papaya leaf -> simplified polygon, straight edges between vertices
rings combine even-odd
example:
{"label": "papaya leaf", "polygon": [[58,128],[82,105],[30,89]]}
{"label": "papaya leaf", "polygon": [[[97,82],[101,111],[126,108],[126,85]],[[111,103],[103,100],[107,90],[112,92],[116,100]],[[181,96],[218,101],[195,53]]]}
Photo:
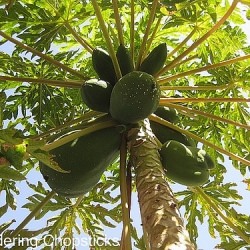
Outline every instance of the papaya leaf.
{"label": "papaya leaf", "polygon": [[41,149],[40,148],[45,145],[45,141],[41,141],[29,139],[30,140],[26,140],[27,145],[27,151],[28,153],[39,161],[43,163],[47,166],[57,171],[65,173],[68,173],[68,171],[63,170],[53,159],[53,155],[52,155],[45,151]]}
{"label": "papaya leaf", "polygon": [[0,169],[0,178],[8,180],[21,181],[26,179],[26,177],[21,173],[17,170],[14,169],[10,167],[3,167],[1,168]]}
{"label": "papaya leaf", "polygon": [[6,213],[8,209],[8,205],[6,204],[0,207],[0,218]]}
{"label": "papaya leaf", "polygon": [[[144,49],[145,53],[161,43],[166,43],[170,53],[166,63],[167,66],[186,51],[205,34],[209,31],[209,37],[197,46],[174,67],[164,73],[159,78],[178,76],[163,87],[171,86],[171,90],[162,91],[163,97],[177,96],[185,98],[221,98],[222,102],[189,102],[184,99],[180,106],[198,110],[248,125],[250,120],[249,107],[247,103],[224,102],[223,98],[249,97],[249,60],[238,62],[233,64],[183,76],[178,74],[204,67],[250,53],[247,22],[249,15],[248,0],[240,0],[233,12],[219,28],[217,23],[235,1],[210,0],[206,1],[160,0],[156,12],[156,18],[152,25],[147,43]],[[41,51],[51,58],[81,73],[89,78],[96,77],[91,60],[91,51],[96,47],[107,48],[102,36],[93,6],[87,1],[47,1],[39,0],[34,4],[31,0],[7,1],[0,7],[0,31],[19,39],[22,45],[27,45]],[[0,92],[5,91],[7,95],[2,113],[0,108],[0,144],[8,143],[14,145],[25,143],[31,158],[26,160],[29,164],[22,173],[29,181],[33,176],[25,174],[30,168],[35,179],[41,176],[37,167],[37,161],[44,159],[47,166],[53,156],[40,150],[47,142],[29,139],[25,136],[40,138],[41,134],[68,124],[90,110],[82,103],[79,88],[59,87],[48,86],[46,82],[38,83],[31,83],[23,81],[0,80]],[[48,228],[44,228],[44,233],[52,232],[65,238],[85,232],[89,234],[92,241],[104,235],[104,227],[115,227],[121,220],[118,167],[115,163],[106,172],[93,190],[84,196],[83,202],[74,207],[75,199],[68,199],[55,194],[36,218],[38,227],[40,221],[48,219]],[[236,186],[226,183],[227,177],[238,173],[249,189],[248,173],[250,168],[233,160],[232,165],[228,164],[225,155],[203,145],[202,148],[206,150],[217,164],[211,172],[210,183],[202,187],[203,191],[216,205],[226,217],[249,236],[248,207],[243,215],[237,211],[237,207],[246,199],[238,188],[240,183]],[[208,229],[212,237],[216,237],[222,249],[231,249],[250,248],[235,233],[230,226],[215,213],[207,201],[185,186],[181,186],[177,195],[189,225],[192,238],[196,239],[201,233],[199,224],[208,222]],[[0,76],[20,77],[67,81],[85,80],[58,67],[26,50],[24,46],[20,46],[0,37]],[[194,133],[216,145],[243,158],[249,153],[249,129],[241,128],[225,122],[180,110],[178,126]],[[117,2],[122,24],[124,44],[129,47],[136,63],[153,1],[142,0],[129,3],[123,0]],[[10,209],[27,209],[31,211],[40,203],[47,192],[47,183],[43,180],[35,184],[27,183],[28,187],[33,190],[33,195],[28,196],[21,182],[10,179],[0,179],[1,205],[0,213]],[[118,31],[115,26],[115,17],[111,1],[98,1],[104,20],[107,25],[114,50],[119,46]],[[135,236],[136,240],[135,248],[143,249],[140,238]],[[61,246],[38,246],[44,249],[61,249]],[[96,247],[96,249],[118,249],[114,246]],[[3,161],[8,165],[7,158],[1,155]],[[25,205],[18,201],[26,197]],[[212,27],[217,27],[216,32],[210,33]],[[14,132],[21,127],[20,135]],[[91,114],[85,121],[92,119]]]}
{"label": "papaya leaf", "polygon": [[250,179],[244,179],[243,181],[247,186],[247,190],[250,191]]}
{"label": "papaya leaf", "polygon": [[244,248],[244,249],[248,250],[250,249],[249,245],[244,242],[245,241],[239,240],[235,240],[230,238],[226,241],[225,241],[218,245],[216,247],[229,250],[239,250]]}
{"label": "papaya leaf", "polygon": [[9,129],[1,129],[0,132],[0,140],[2,140],[2,141],[16,145],[24,143],[23,142],[24,135],[23,137],[21,130],[17,130],[12,128],[7,128]]}
{"label": "papaya leaf", "polygon": [[187,219],[187,228],[189,232],[191,240],[192,240],[194,243],[198,236],[198,229],[196,224],[198,219],[202,224],[204,214],[201,212],[199,206],[198,208],[198,203],[197,198],[198,198],[196,194],[188,190],[184,191],[182,191],[177,193],[176,195],[179,196],[179,195],[183,196],[179,203],[179,206],[185,206],[185,216]]}
{"label": "papaya leaf", "polygon": [[[5,201],[2,201],[6,203],[11,209],[15,210],[17,208],[16,199],[17,195],[21,194],[20,193],[19,189],[16,186],[16,182],[12,180],[8,180],[2,179],[0,183],[0,193],[3,193],[4,190],[5,192]],[[1,194],[2,200],[4,200],[3,195]]]}
{"label": "papaya leaf", "polygon": [[23,143],[15,145],[7,143],[2,143],[1,146],[1,151],[4,156],[10,163],[13,166],[17,169],[21,169],[23,165],[23,161],[26,155],[26,145]]}
{"label": "papaya leaf", "polygon": [[[38,220],[44,217],[47,213],[51,212],[55,212],[65,208],[66,207],[72,205],[72,204],[69,199],[64,198],[57,195],[54,195],[53,199],[51,199],[42,207],[41,211],[37,214],[35,218]],[[40,202],[42,202],[47,194],[47,192],[44,188],[42,183],[40,181],[35,185],[36,184],[27,183],[30,188],[36,192],[34,195],[27,197],[28,202],[23,205],[22,207],[28,209],[32,211],[38,206]]]}
{"label": "papaya leaf", "polygon": [[137,249],[146,250],[145,242],[144,241],[143,236],[139,237],[138,234],[137,229],[135,227],[131,226],[131,231],[133,239],[135,240],[134,245]]}
{"label": "papaya leaf", "polygon": [[16,222],[14,218],[13,220],[12,220],[8,222],[6,222],[1,225],[0,226],[0,232],[1,234],[5,233],[6,229],[10,227],[12,224]]}

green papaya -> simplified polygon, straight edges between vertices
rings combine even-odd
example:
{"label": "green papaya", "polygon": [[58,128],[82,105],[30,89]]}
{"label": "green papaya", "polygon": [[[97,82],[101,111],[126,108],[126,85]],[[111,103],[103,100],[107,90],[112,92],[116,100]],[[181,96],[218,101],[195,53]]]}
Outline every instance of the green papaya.
{"label": "green papaya", "polygon": [[160,154],[163,167],[166,172],[166,176],[178,183],[188,186],[196,186],[201,185],[207,182],[209,178],[209,170],[207,161],[205,156],[206,152],[202,150],[192,147],[186,146],[178,141],[170,140],[163,144],[162,148],[160,150]]}
{"label": "green papaya", "polygon": [[133,63],[129,52],[127,48],[122,44],[120,44],[117,50],[116,55],[120,68],[122,75],[123,76],[133,71],[134,69]]}
{"label": "green papaya", "polygon": [[[50,188],[60,195],[71,198],[72,197],[77,197],[86,193],[92,189],[98,182],[101,176],[108,166],[114,162],[119,155],[119,150],[121,139],[119,127],[111,127],[99,130],[86,135],[52,150],[49,152],[54,156],[53,160],[57,162],[62,169],[70,171],[69,173],[63,173],[56,171],[42,163],[40,163],[40,170]],[[73,133],[77,131],[72,131]]]}
{"label": "green papaya", "polygon": [[138,70],[141,71],[145,72],[154,76],[158,71],[162,69],[166,60],[167,54],[167,48],[166,43],[163,43],[155,47],[143,61],[140,66]]}
{"label": "green papaya", "polygon": [[176,109],[168,107],[163,106],[159,106],[155,112],[153,113],[160,117],[172,123],[177,123],[179,120],[178,113]]}
{"label": "green papaya", "polygon": [[[158,123],[154,121],[150,121],[151,128],[153,132],[158,139],[162,144],[169,140],[175,140],[180,142],[187,146],[195,146],[195,144],[194,140],[187,136],[175,130]],[[153,113],[155,114],[163,119],[172,123],[174,123],[178,122],[179,118],[178,117],[178,113],[175,109],[161,106],[157,108],[157,110]]]}
{"label": "green papaya", "polygon": [[150,125],[153,132],[159,141],[163,144],[167,141],[171,140],[175,140],[187,146],[195,146],[195,142],[189,137],[181,133],[180,132],[165,126],[156,122],[152,121],[150,121]]}
{"label": "green papaya", "polygon": [[96,111],[108,113],[109,112],[110,100],[112,90],[113,86],[110,83],[103,80],[94,79],[90,79],[85,82],[81,87],[81,94],[83,102],[91,109]]}
{"label": "green papaya", "polygon": [[206,162],[208,167],[208,169],[213,169],[215,166],[215,164],[213,160],[209,154],[205,153],[204,156]]}
{"label": "green papaya", "polygon": [[160,88],[154,77],[144,72],[137,71],[133,71],[124,76],[120,79],[118,81],[114,87],[111,94],[110,105],[110,113],[113,118],[125,124],[134,123],[146,118],[156,110],[158,106],[160,97]]}
{"label": "green papaya", "polygon": [[113,63],[111,58],[108,53],[104,50],[100,48],[97,48],[93,50],[92,57],[92,61],[93,67],[100,79],[108,82],[114,86],[117,80],[115,71]]}

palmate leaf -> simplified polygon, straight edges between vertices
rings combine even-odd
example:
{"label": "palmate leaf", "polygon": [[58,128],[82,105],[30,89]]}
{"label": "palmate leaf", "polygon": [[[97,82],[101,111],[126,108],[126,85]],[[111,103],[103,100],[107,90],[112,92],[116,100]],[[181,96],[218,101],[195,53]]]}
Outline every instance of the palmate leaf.
{"label": "palmate leaf", "polygon": [[14,169],[10,167],[1,167],[0,170],[0,178],[3,179],[8,180],[21,181],[26,179],[24,175],[17,170]]}
{"label": "palmate leaf", "polygon": [[[36,216],[35,218],[38,220],[44,217],[47,213],[59,211],[67,207],[72,205],[72,202],[68,199],[56,195],[48,202]],[[44,187],[44,185],[40,182],[39,181],[36,185],[29,183],[28,184],[28,185],[31,189],[35,191],[35,194],[29,197],[27,197],[28,202],[22,206],[24,207],[22,208],[27,208],[32,212],[45,197],[47,193],[47,191]]]}
{"label": "palmate leaf", "polygon": [[10,221],[5,223],[2,223],[0,227],[0,232],[2,235],[4,231],[15,222],[15,219],[14,219]]}
{"label": "palmate leaf", "polygon": [[6,213],[8,209],[8,205],[6,204],[0,207],[0,217],[1,217]]}
{"label": "palmate leaf", "polygon": [[[17,195],[21,194],[20,193],[20,192],[16,186],[16,182],[12,180],[6,180],[2,179],[0,183],[0,190],[1,198],[6,200],[3,203],[9,205],[7,206],[14,210],[17,208],[16,199]],[[5,198],[3,197],[5,194]]]}
{"label": "palmate leaf", "polygon": [[[177,197],[181,196],[179,204],[181,206],[185,206],[185,216],[187,220],[187,227],[189,231],[191,238],[195,241],[199,234],[197,226],[197,222],[198,220],[201,224],[204,223],[204,218],[208,215],[209,231],[212,237],[215,237],[215,230],[220,231],[225,224],[221,223],[218,223],[218,219],[216,214],[210,204],[207,204],[205,200],[201,197],[193,189],[191,190],[181,191],[176,193]],[[229,183],[214,187],[212,182],[204,187],[203,186],[204,191],[214,203],[216,207],[221,208],[226,212],[229,217],[231,217],[230,208],[233,205],[239,205],[238,199],[239,200],[243,199],[233,188],[237,184]],[[245,230],[249,230],[248,226],[242,225],[240,221],[234,222]],[[234,214],[232,218],[238,213],[234,209]],[[214,225],[217,224],[217,227]]]}
{"label": "palmate leaf", "polygon": [[234,240],[230,238],[228,240],[223,242],[216,247],[218,247],[223,249],[232,250],[239,250],[245,248],[243,249],[249,250],[250,248],[250,246],[249,245],[244,242],[246,241],[238,240]]}

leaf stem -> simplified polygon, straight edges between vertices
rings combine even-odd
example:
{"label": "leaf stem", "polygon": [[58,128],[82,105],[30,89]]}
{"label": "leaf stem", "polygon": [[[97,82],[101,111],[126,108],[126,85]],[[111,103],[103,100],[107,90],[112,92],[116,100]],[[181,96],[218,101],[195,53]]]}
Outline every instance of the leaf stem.
{"label": "leaf stem", "polygon": [[73,205],[73,207],[72,205],[73,209],[76,209],[80,203],[81,203],[84,198],[84,195],[82,195],[78,197],[76,201]]}
{"label": "leaf stem", "polygon": [[105,122],[101,122],[93,125],[77,132],[73,133],[55,141],[46,145],[42,147],[42,150],[49,151],[60,146],[65,144],[76,139],[80,137],[96,131],[102,129],[106,128],[111,127],[118,124],[114,121],[109,121]]}
{"label": "leaf stem", "polygon": [[38,78],[22,77],[4,76],[0,76],[0,81],[8,81],[23,82],[36,83],[40,83],[53,86],[60,87],[61,87],[80,88],[83,82],[82,80],[58,80],[48,79]]}
{"label": "leaf stem", "polygon": [[35,208],[19,225],[11,234],[10,237],[14,238],[14,237],[18,235],[23,228],[37,215],[40,211],[50,200],[56,193],[54,191],[50,191],[45,197]]}
{"label": "leaf stem", "polygon": [[108,50],[113,63],[117,78],[118,79],[120,79],[122,76],[121,72],[116,55],[113,45],[111,40],[104,20],[99,6],[97,2],[97,0],[91,0],[95,11],[96,16],[99,22],[101,30],[102,30],[104,38],[105,39]]}
{"label": "leaf stem", "polygon": [[159,28],[160,22],[161,22],[161,18],[158,18],[157,22],[154,28],[152,35],[151,34],[150,38],[147,43],[147,47],[144,52],[144,55],[148,54],[149,49],[155,37],[155,35],[156,35]]}
{"label": "leaf stem", "polygon": [[192,133],[173,124],[153,114],[149,116],[149,119],[163,125],[175,130],[188,136],[214,149],[221,153],[226,155],[230,157],[230,158],[234,160],[239,161],[248,166],[250,165],[250,161],[247,160],[228,151],[206,140]]}
{"label": "leaf stem", "polygon": [[[250,126],[246,124],[238,123],[240,122],[235,122],[235,121],[220,117],[209,113],[194,109],[193,109],[179,105],[169,103],[171,104],[166,105],[173,108],[174,108],[178,110],[185,111],[189,113],[191,112],[192,113],[196,114],[213,119],[213,120],[225,122],[225,123],[234,125],[240,127],[250,130]],[[184,114],[185,116],[185,113]]]}
{"label": "leaf stem", "polygon": [[92,53],[94,48],[84,39],[78,35],[74,28],[72,28],[72,27],[68,21],[65,21],[64,24],[66,27],[71,33],[77,42],[79,42],[83,47],[84,48],[90,53]]}
{"label": "leaf stem", "polygon": [[178,46],[169,53],[167,57],[169,57],[167,58],[171,57],[180,49],[189,41],[196,31],[197,29],[197,27],[194,27],[194,28],[187,36],[179,45],[178,43]]}
{"label": "leaf stem", "polygon": [[128,199],[127,187],[126,178],[126,168],[127,148],[127,143],[126,138],[124,132],[122,136],[122,141],[120,149],[120,185],[121,199],[122,211],[123,225],[121,249],[125,249],[125,245],[126,246],[126,250],[132,250],[131,237],[130,217]]}
{"label": "leaf stem", "polygon": [[144,51],[145,53],[146,44],[148,39],[149,33],[155,17],[156,9],[158,4],[158,0],[154,0],[152,5],[150,13],[149,18],[146,29],[144,34],[142,43],[140,49],[139,54],[137,59],[136,68],[137,69],[138,69],[141,63],[143,57]]}
{"label": "leaf stem", "polygon": [[56,66],[82,79],[85,79],[85,76],[79,72],[63,64],[49,56],[31,47],[26,45],[12,37],[0,30],[0,36],[4,37],[4,38],[22,48],[34,54]]}
{"label": "leaf stem", "polygon": [[131,5],[130,22],[130,50],[132,62],[134,63],[134,45],[135,29],[135,9],[134,0],[131,0]]}
{"label": "leaf stem", "polygon": [[45,132],[41,134],[34,136],[31,137],[31,139],[35,140],[39,140],[43,138],[52,134],[53,133],[65,128],[67,128],[72,125],[82,121],[85,120],[94,119],[92,118],[99,114],[99,112],[95,111],[91,111],[87,113],[86,113],[82,116],[73,120],[70,121],[64,124],[60,125]]}
{"label": "leaf stem", "polygon": [[197,193],[206,201],[210,208],[212,208],[225,222],[232,230],[248,244],[250,244],[250,238],[241,230],[236,226],[235,227],[235,223],[230,219],[230,217],[224,215],[222,211],[221,210],[205,192],[199,187],[194,187],[196,188],[191,188],[191,190],[195,190],[196,194]]}
{"label": "leaf stem", "polygon": [[240,61],[250,59],[250,54],[246,55],[238,57],[224,61],[214,64],[205,66],[197,69],[195,69],[181,73],[169,77],[165,77],[158,79],[158,83],[161,84],[167,83],[170,81],[172,81],[186,76],[198,73],[204,71],[206,71],[220,67],[226,66]]}
{"label": "leaf stem", "polygon": [[182,102],[184,103],[191,102],[195,103],[196,102],[202,103],[213,102],[250,102],[250,98],[246,99],[248,98],[186,98],[182,97],[180,98],[161,98],[160,101],[159,105],[162,105],[160,106],[170,103]]}
{"label": "leaf stem", "polygon": [[169,85],[160,86],[160,89],[163,90],[175,90],[184,91],[188,90],[195,91],[200,90],[204,91],[209,90],[207,91],[216,90],[223,90],[231,88],[233,88],[238,81],[236,81],[234,82],[229,84],[214,86],[215,85],[197,86],[167,86]]}
{"label": "leaf stem", "polygon": [[196,48],[210,36],[216,31],[218,30],[221,25],[225,22],[232,13],[236,7],[239,0],[234,0],[232,3],[232,4],[228,10],[220,20],[206,33],[200,38],[196,41],[186,50],[181,54],[175,58],[172,62],[167,65],[161,70],[159,71],[157,75],[158,77],[171,69],[179,62]]}
{"label": "leaf stem", "polygon": [[124,45],[123,32],[122,28],[120,14],[119,16],[118,4],[117,0],[112,0],[114,13],[115,19],[118,35],[119,43],[123,45]]}

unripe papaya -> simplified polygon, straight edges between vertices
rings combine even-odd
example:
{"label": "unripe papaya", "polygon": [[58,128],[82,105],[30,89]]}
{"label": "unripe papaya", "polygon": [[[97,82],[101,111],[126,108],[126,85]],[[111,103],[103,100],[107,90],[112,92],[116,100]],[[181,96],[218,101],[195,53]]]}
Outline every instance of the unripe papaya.
{"label": "unripe papaya", "polygon": [[158,71],[162,69],[166,60],[167,54],[167,48],[166,43],[163,43],[155,47],[143,61],[138,70],[141,71],[145,72],[154,76]]}
{"label": "unripe papaya", "polygon": [[[175,130],[158,123],[154,121],[150,121],[151,128],[153,132],[158,139],[162,144],[169,140],[175,140],[180,142],[187,146],[195,146],[195,144],[194,140],[187,136]],[[179,120],[178,116],[178,112],[174,109],[166,107],[158,107],[156,111],[153,113],[155,114],[163,119],[172,123],[174,123],[178,121]]]}
{"label": "unripe papaya", "polygon": [[100,79],[108,82],[114,86],[117,80],[115,71],[113,63],[111,58],[108,53],[104,50],[100,48],[97,48],[93,50],[92,57],[92,61],[93,67]]}
{"label": "unripe papaya", "polygon": [[120,135],[120,130],[116,127],[111,127],[102,129],[83,136],[71,142],[65,144],[57,148],[53,149],[50,153],[54,156],[53,160],[57,162],[61,168],[71,172],[67,173],[58,172],[40,162],[40,170],[51,189],[58,193],[60,195],[67,197],[77,197],[86,193],[92,189],[98,182],[101,176],[108,166],[114,162],[119,155],[119,150],[121,138]]}
{"label": "unripe papaya", "polygon": [[166,171],[166,176],[178,183],[189,186],[196,186],[201,185],[208,181],[209,177],[209,171],[207,162],[205,157],[206,153],[204,150],[200,150],[196,148],[186,146],[178,141],[170,140],[163,145],[160,151],[161,159],[163,167]]}
{"label": "unripe papaya", "polygon": [[117,50],[116,55],[120,68],[122,75],[123,76],[133,71],[134,68],[132,60],[129,52],[127,48],[122,44],[120,44]]}
{"label": "unripe papaya", "polygon": [[163,106],[159,106],[155,112],[153,113],[160,117],[172,123],[177,123],[179,120],[178,113],[176,109],[168,107]]}
{"label": "unripe papaya", "polygon": [[133,71],[119,79],[113,89],[111,94],[110,105],[110,113],[113,118],[125,124],[134,123],[146,118],[156,110],[158,106],[160,97],[160,88],[158,84],[152,76],[144,72],[137,71]]}
{"label": "unripe papaya", "polygon": [[189,137],[181,133],[180,132],[165,126],[156,122],[152,121],[150,121],[150,125],[153,132],[159,141],[163,144],[167,141],[171,140],[175,140],[187,146],[195,146],[195,142]]}
{"label": "unripe papaya", "polygon": [[110,102],[110,98],[113,86],[110,83],[103,80],[93,79],[89,79],[91,80],[88,80],[82,85],[81,90],[81,94],[83,102],[91,109],[96,111],[108,113],[109,111]]}

